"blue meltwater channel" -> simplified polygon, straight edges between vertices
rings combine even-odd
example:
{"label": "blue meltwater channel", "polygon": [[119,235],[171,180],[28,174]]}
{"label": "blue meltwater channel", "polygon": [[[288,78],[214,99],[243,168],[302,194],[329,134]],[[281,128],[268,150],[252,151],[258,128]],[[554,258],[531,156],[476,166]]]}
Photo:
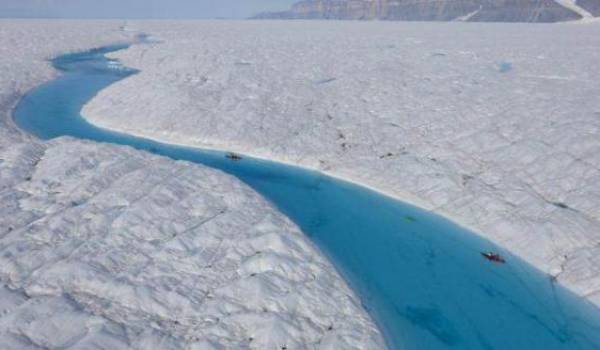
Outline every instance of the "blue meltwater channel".
{"label": "blue meltwater channel", "polygon": [[[63,74],[56,79],[33,90],[21,100],[14,113],[14,119],[21,128],[43,139],[49,139],[65,135],[102,142],[125,145],[175,159],[189,161],[222,170],[239,178],[264,196],[299,226],[308,237],[326,254],[353,289],[382,332],[389,347],[393,349],[491,349],[514,350],[600,349],[600,312],[596,307],[556,284],[548,276],[477,235],[439,216],[354,184],[298,167],[245,157],[240,162],[226,159],[225,153],[171,145],[101,129],[90,124],[81,117],[82,106],[104,88],[137,72],[105,57],[106,53],[126,48],[122,45],[62,56],[51,61]],[[481,256],[482,251],[498,251],[507,259],[506,264],[492,263]]]}

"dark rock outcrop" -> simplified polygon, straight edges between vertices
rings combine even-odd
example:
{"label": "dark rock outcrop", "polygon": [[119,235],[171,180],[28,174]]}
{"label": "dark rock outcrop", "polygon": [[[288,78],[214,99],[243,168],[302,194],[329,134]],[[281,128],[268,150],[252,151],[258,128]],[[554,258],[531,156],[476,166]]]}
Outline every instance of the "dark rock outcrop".
{"label": "dark rock outcrop", "polygon": [[[471,21],[492,22],[553,22],[580,19],[580,15],[560,5],[553,0],[303,0],[293,5],[289,11],[260,14],[254,18],[271,19],[353,19],[368,20],[379,19],[383,20],[448,21],[460,19]],[[595,4],[600,0],[584,0]]]}
{"label": "dark rock outcrop", "polygon": [[583,8],[589,12],[595,17],[600,16],[600,0],[577,0],[577,5]]}

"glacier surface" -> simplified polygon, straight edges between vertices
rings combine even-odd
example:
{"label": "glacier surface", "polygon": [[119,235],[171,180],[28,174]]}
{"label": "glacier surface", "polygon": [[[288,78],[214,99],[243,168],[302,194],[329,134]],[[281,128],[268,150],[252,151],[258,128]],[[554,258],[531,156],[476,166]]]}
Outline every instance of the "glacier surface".
{"label": "glacier surface", "polygon": [[384,348],[381,335],[356,298],[332,266],[292,223],[252,190],[232,177],[208,168],[151,155],[128,148],[62,138],[43,143],[17,130],[10,119],[11,111],[19,97],[56,74],[46,59],[68,51],[77,51],[131,39],[137,33],[114,21],[68,21],[0,20],[0,349],[133,349],[318,348],[325,349]]}
{"label": "glacier surface", "polygon": [[151,34],[157,41],[112,54],[141,73],[107,88],[85,107],[84,116],[98,126],[166,142],[234,151],[317,169],[370,187],[451,218],[514,252],[570,289],[600,305],[600,99],[600,49],[600,24],[596,22],[547,25],[505,24],[350,22],[225,22],[166,22],[130,22],[131,28]]}

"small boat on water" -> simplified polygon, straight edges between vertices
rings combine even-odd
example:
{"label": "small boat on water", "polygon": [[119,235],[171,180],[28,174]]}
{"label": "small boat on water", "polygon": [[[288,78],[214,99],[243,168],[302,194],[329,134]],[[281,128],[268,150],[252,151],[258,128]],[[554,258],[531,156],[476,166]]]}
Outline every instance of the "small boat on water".
{"label": "small boat on water", "polygon": [[482,252],[481,255],[488,260],[492,262],[500,263],[502,264],[506,263],[506,261],[503,257],[496,253],[492,252]]}
{"label": "small boat on water", "polygon": [[238,161],[242,160],[242,158],[241,156],[237,154],[232,152],[228,152],[226,155],[226,158],[231,160],[234,161]]}

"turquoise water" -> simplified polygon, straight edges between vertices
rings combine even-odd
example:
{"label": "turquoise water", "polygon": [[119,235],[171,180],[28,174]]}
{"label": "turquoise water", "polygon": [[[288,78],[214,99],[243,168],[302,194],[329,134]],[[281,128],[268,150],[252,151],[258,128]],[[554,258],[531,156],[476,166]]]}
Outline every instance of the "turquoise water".
{"label": "turquoise water", "polygon": [[[87,52],[61,56],[53,61],[54,66],[65,73],[57,79],[34,90],[22,99],[14,114],[15,121],[23,129],[43,139],[49,139],[63,135],[130,146],[175,159],[185,160],[210,166],[234,175],[262,194],[287,215],[325,252],[355,291],[382,331],[389,346],[394,349],[600,349],[600,313],[595,307],[553,283],[547,276],[476,235],[438,216],[356,185],[301,168],[246,157],[240,163],[227,160],[224,153],[169,145],[96,128],[80,117],[82,105],[103,88],[136,72],[118,67],[104,57],[105,53],[121,49],[126,46],[113,46]],[[499,250],[509,261],[504,265],[491,263],[481,258],[480,251]]]}

